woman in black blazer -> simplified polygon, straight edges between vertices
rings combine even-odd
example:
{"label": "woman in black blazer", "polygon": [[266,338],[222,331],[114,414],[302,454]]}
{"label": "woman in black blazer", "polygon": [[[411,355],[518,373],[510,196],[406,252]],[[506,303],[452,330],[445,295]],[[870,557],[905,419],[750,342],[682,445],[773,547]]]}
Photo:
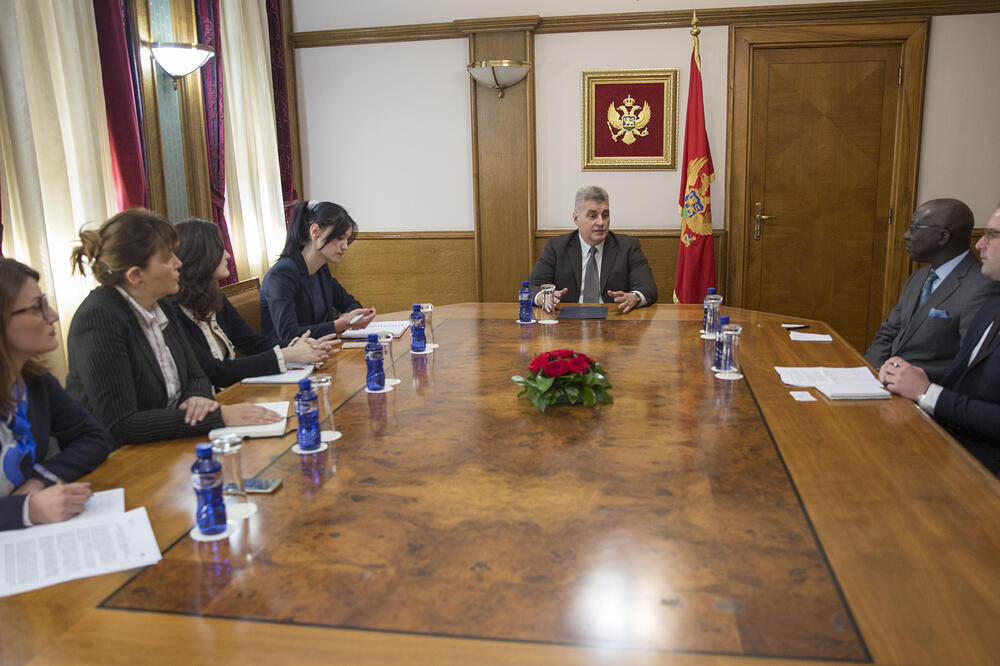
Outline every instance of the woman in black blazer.
{"label": "woman in black blazer", "polygon": [[204,435],[215,427],[272,423],[281,418],[272,411],[249,403],[221,406],[214,400],[212,386],[199,365],[167,298],[178,291],[180,260],[172,253],[177,243],[176,231],[170,223],[143,209],[131,209],[109,219],[97,230],[81,230],[80,243],[70,254],[74,269],[83,272],[85,263],[101,285],[87,296],[74,316],[69,333],[67,390],[81,401],[110,432],[118,445]]}
{"label": "woman in black blazer", "polygon": [[313,200],[299,203],[288,226],[285,246],[280,257],[263,278],[261,286],[261,332],[286,342],[311,330],[316,337],[341,332],[349,328],[365,328],[375,316],[375,308],[364,308],[330,273],[327,263],[338,264],[357,234],[357,225],[344,208],[334,203]]}
{"label": "woman in black blazer", "polygon": [[[40,289],[37,272],[13,259],[0,259],[0,399],[0,530],[65,520],[81,512],[90,493],[90,483],[71,483],[101,465],[113,447],[110,435],[79,403],[68,394],[34,357],[54,350],[59,345],[54,324],[59,318]],[[58,452],[48,458],[50,436],[59,442]]]}
{"label": "woman in black blazer", "polygon": [[200,219],[188,219],[176,224],[179,242],[175,253],[182,262],[180,270],[180,290],[173,300],[179,311],[179,319],[190,341],[195,355],[201,367],[215,386],[222,388],[248,377],[275,374],[286,371],[286,363],[321,363],[326,360],[334,338],[333,334],[314,340],[308,331],[283,350],[275,338],[257,333],[239,314],[219,288],[218,281],[229,276],[229,257],[216,224]]}

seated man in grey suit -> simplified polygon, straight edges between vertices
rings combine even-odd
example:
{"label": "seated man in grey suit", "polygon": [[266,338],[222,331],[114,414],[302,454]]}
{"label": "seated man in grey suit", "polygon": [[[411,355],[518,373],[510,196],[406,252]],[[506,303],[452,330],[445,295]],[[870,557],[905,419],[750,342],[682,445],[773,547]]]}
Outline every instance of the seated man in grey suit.
{"label": "seated man in grey suit", "polygon": [[536,303],[540,286],[547,283],[556,285],[555,303],[564,299],[569,302],[594,303],[614,302],[623,314],[642,306],[654,303],[657,297],[657,288],[638,239],[610,232],[609,196],[603,188],[596,186],[586,186],[576,192],[573,219],[578,230],[548,239],[541,256],[532,269],[529,280]]}
{"label": "seated man in grey suit", "polygon": [[876,334],[873,342],[864,356],[878,370],[890,356],[898,356],[923,369],[932,380],[940,379],[950,365],[973,318],[985,301],[1000,294],[1000,285],[982,274],[980,262],[969,249],[974,219],[972,211],[963,202],[953,199],[934,199],[918,207],[911,218],[909,229],[904,235],[907,251],[913,261],[930,263],[911,275],[905,284],[898,302]]}
{"label": "seated man in grey suit", "polygon": [[[973,455],[994,474],[1000,476],[1000,335],[1000,297],[988,300],[975,317],[953,362],[940,380],[931,380],[924,371],[900,357],[892,356],[882,367],[878,376],[889,390],[914,401],[944,427]],[[1000,281],[1000,207],[987,222],[983,236],[976,244],[982,260],[982,273],[993,281]]]}

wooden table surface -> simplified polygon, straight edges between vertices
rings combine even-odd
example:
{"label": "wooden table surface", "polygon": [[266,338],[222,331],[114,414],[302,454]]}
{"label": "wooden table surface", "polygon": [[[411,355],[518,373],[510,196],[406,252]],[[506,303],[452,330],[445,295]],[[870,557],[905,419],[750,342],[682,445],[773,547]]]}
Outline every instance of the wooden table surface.
{"label": "wooden table surface", "polygon": [[[464,304],[437,308],[433,319],[439,348],[431,356],[409,356],[407,335],[395,344],[401,385],[388,394],[365,394],[362,350],[343,350],[323,371],[333,376],[337,427],[344,435],[328,453],[300,457],[289,450],[296,437],[250,440],[243,449],[245,475],[283,478],[279,492],[253,497],[260,511],[225,542],[197,543],[188,538],[195,502],[188,483],[195,439],[124,447],[88,478],[97,490],[125,486],[127,507],[146,506],[164,558],[154,567],[80,580],[0,600],[0,663],[175,663],[215,658],[222,663],[751,664],[767,663],[989,664],[1000,652],[1000,483],[906,399],[844,402],[794,402],[772,366],[858,366],[864,361],[835,334],[835,343],[792,343],[774,315],[724,308],[743,329],[744,381],[720,382],[705,368],[709,348],[698,336],[701,307],[661,305],[608,319],[519,326],[513,304]],[[601,361],[613,386],[614,405],[558,406],[540,414],[510,381],[538,351],[575,348]],[[235,386],[220,395],[223,401],[291,399],[293,386]],[[828,332],[826,325],[811,321],[810,332]]]}

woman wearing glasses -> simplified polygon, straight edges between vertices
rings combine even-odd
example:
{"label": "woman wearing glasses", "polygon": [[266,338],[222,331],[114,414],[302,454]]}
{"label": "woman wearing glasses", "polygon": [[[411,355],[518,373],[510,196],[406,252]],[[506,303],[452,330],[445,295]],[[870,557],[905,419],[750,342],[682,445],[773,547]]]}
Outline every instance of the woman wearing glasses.
{"label": "woman wearing glasses", "polygon": [[309,329],[317,337],[342,332],[349,328],[365,328],[375,316],[375,308],[364,308],[330,273],[327,263],[338,264],[357,234],[357,225],[344,208],[335,203],[312,200],[298,204],[288,227],[285,246],[279,258],[264,277],[261,286],[261,332],[285,342],[302,335]]}
{"label": "woman wearing glasses", "polygon": [[[109,434],[81,404],[68,395],[35,357],[56,349],[58,345],[54,324],[59,317],[49,306],[39,287],[37,271],[11,259],[0,258],[0,421],[0,530],[61,521],[80,513],[91,493],[89,483],[71,483],[98,466],[114,447]],[[59,442],[58,452],[47,458],[51,436]]]}
{"label": "woman wearing glasses", "polygon": [[70,254],[74,270],[89,269],[101,286],[93,290],[78,308],[69,329],[67,390],[84,404],[110,432],[118,445],[204,435],[215,427],[273,423],[281,418],[276,413],[249,403],[221,406],[214,400],[212,386],[199,365],[168,301],[162,301],[178,292],[180,262],[173,252],[178,240],[173,225],[145,210],[132,208],[109,219],[97,230],[81,230],[80,243]]}
{"label": "woman wearing glasses", "polygon": [[180,289],[174,300],[180,311],[179,321],[185,329],[199,364],[216,387],[226,387],[247,377],[277,374],[286,370],[286,363],[321,363],[326,360],[334,335],[313,340],[308,331],[283,350],[275,338],[257,333],[240,315],[219,288],[218,281],[229,276],[228,261],[230,257],[226,251],[217,225],[201,219],[189,219],[176,224],[179,242],[175,255],[183,262],[180,271]]}

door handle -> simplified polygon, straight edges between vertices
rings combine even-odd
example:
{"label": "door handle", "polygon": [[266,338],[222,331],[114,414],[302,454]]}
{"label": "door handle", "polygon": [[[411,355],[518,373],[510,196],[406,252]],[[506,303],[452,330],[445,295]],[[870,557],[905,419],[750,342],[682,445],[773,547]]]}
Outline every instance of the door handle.
{"label": "door handle", "polygon": [[762,209],[763,207],[761,202],[755,203],[754,228],[754,240],[759,242],[761,233],[761,222],[765,220],[773,219],[773,216],[763,215]]}

